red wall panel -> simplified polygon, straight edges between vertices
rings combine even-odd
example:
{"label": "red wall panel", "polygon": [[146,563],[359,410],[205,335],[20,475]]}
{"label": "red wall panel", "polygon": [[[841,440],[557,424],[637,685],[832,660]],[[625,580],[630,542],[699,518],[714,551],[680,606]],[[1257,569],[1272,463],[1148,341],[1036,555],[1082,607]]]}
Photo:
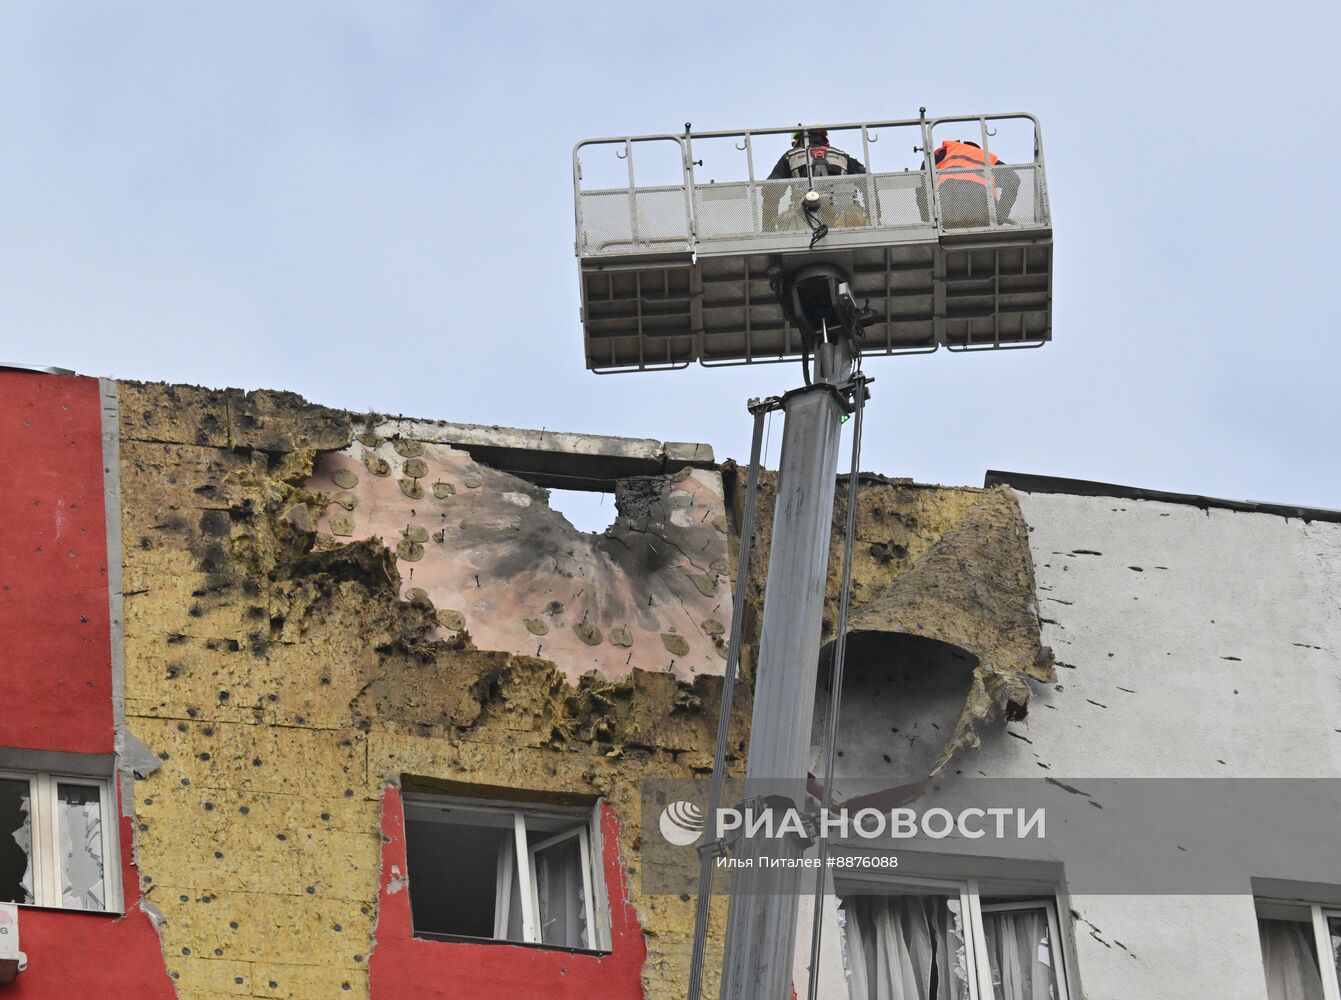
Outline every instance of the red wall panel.
{"label": "red wall panel", "polygon": [[0,746],[92,753],[111,753],[114,741],[99,385],[96,379],[0,371]]}
{"label": "red wall panel", "polygon": [[[106,754],[114,751],[114,723],[100,395],[97,379],[0,371],[0,747]],[[2,1000],[171,1000],[176,994],[165,968],[159,938],[148,916],[140,908],[139,876],[132,864],[132,820],[120,816],[119,825],[125,916],[25,907],[19,913],[20,942],[30,964],[12,985],[0,987]]]}

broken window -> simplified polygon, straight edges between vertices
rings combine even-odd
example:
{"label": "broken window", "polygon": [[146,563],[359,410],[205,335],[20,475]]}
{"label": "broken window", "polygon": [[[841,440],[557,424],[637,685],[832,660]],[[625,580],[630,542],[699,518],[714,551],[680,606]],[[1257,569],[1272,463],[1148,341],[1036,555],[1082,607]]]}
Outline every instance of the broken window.
{"label": "broken window", "polygon": [[34,902],[33,891],[31,792],[29,780],[20,778],[0,777],[0,902],[30,904]]}
{"label": "broken window", "polygon": [[1059,998],[1058,961],[1054,954],[1058,934],[1055,904],[1051,901],[1028,900],[1019,902],[991,903],[984,900],[981,905],[984,941],[988,958],[988,967],[996,1000],[1031,1000],[1035,997]]}
{"label": "broken window", "polygon": [[1267,985],[1268,1000],[1332,1000],[1341,994],[1341,910],[1329,910],[1321,904],[1292,901],[1257,900],[1256,907],[1260,942]]}
{"label": "broken window", "polygon": [[407,858],[414,932],[417,937],[437,939],[485,939],[602,952],[609,949],[607,907],[601,887],[598,827],[593,811],[480,803],[441,796],[411,795],[405,801]]}
{"label": "broken window", "polygon": [[985,895],[977,882],[911,881],[893,878],[878,883],[840,883],[840,921],[844,929],[847,971],[853,1000],[885,1000],[890,997],[930,1000],[1067,1000],[1068,994],[1062,959],[1057,906],[1053,898],[1007,898]]}
{"label": "broken window", "polygon": [[61,908],[96,911],[116,910],[120,905],[116,863],[115,825],[112,820],[110,783],[105,780],[38,772],[0,772],[0,901]]}
{"label": "broken window", "polygon": [[56,782],[56,802],[59,843],[59,870],[61,881],[61,905],[68,908],[92,910],[105,910],[105,857],[102,815],[102,790],[100,786],[62,782]]}

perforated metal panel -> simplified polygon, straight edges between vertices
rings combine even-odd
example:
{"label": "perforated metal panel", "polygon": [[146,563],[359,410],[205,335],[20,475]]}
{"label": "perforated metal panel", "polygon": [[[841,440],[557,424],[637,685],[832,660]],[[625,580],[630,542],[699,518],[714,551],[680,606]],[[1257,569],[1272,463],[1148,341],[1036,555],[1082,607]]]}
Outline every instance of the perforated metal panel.
{"label": "perforated metal panel", "polygon": [[[799,333],[788,325],[769,281],[770,268],[785,274],[814,261],[830,261],[848,270],[853,295],[875,313],[863,350],[870,354],[1038,346],[1050,339],[1051,227],[1038,124],[1025,114],[832,126],[858,132],[867,163],[880,130],[915,127],[923,141],[913,166],[854,175],[769,181],[755,178],[752,142],[791,131],[784,129],[589,140],[575,149],[577,235],[587,366],[598,371],[770,362],[797,358],[801,349]],[[942,127],[980,135],[986,149],[995,133],[991,123],[1022,120],[1033,130],[1034,162],[938,170],[930,154],[933,132]],[[697,180],[694,143],[731,138],[750,165],[745,178]],[[583,189],[579,162],[584,149],[612,145],[627,164],[629,187]],[[682,185],[638,186],[635,181],[640,143],[665,150],[671,142],[683,154]],[[816,212],[804,212],[800,200],[812,186],[820,200]]]}
{"label": "perforated metal panel", "polygon": [[685,190],[679,186],[622,190],[586,192],[582,198],[582,227],[579,233],[579,253],[584,256],[616,256],[631,253],[652,253],[670,250],[687,250],[690,245],[690,218],[686,208]]}

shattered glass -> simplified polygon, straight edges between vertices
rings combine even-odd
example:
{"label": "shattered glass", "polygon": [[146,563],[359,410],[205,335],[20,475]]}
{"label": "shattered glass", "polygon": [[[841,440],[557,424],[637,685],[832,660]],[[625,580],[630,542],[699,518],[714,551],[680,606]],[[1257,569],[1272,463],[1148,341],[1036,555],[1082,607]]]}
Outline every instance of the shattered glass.
{"label": "shattered glass", "polygon": [[62,906],[75,909],[102,910],[106,908],[105,899],[103,840],[100,788],[92,786],[59,783],[57,787],[57,802],[60,836],[60,860],[62,895]]}
{"label": "shattered glass", "polygon": [[1333,954],[1333,960],[1338,976],[1341,981],[1341,917],[1331,917],[1328,922],[1330,935],[1330,941]]}
{"label": "shattered glass", "polygon": [[30,904],[34,902],[33,890],[31,786],[27,779],[0,778],[0,902]]}

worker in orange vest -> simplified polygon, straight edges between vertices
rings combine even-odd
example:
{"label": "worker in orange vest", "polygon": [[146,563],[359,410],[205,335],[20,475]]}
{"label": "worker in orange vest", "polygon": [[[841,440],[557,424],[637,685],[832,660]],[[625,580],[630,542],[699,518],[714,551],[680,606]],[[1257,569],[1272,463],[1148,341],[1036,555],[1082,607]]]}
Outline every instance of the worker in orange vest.
{"label": "worker in orange vest", "polygon": [[[990,225],[988,183],[981,170],[985,164],[995,167],[1002,162],[995,153],[986,152],[976,143],[954,139],[944,141],[935,151],[937,201],[940,207],[941,223],[946,228],[980,228]],[[1016,170],[992,170],[997,225],[1007,224],[1017,196],[1020,182]]]}

